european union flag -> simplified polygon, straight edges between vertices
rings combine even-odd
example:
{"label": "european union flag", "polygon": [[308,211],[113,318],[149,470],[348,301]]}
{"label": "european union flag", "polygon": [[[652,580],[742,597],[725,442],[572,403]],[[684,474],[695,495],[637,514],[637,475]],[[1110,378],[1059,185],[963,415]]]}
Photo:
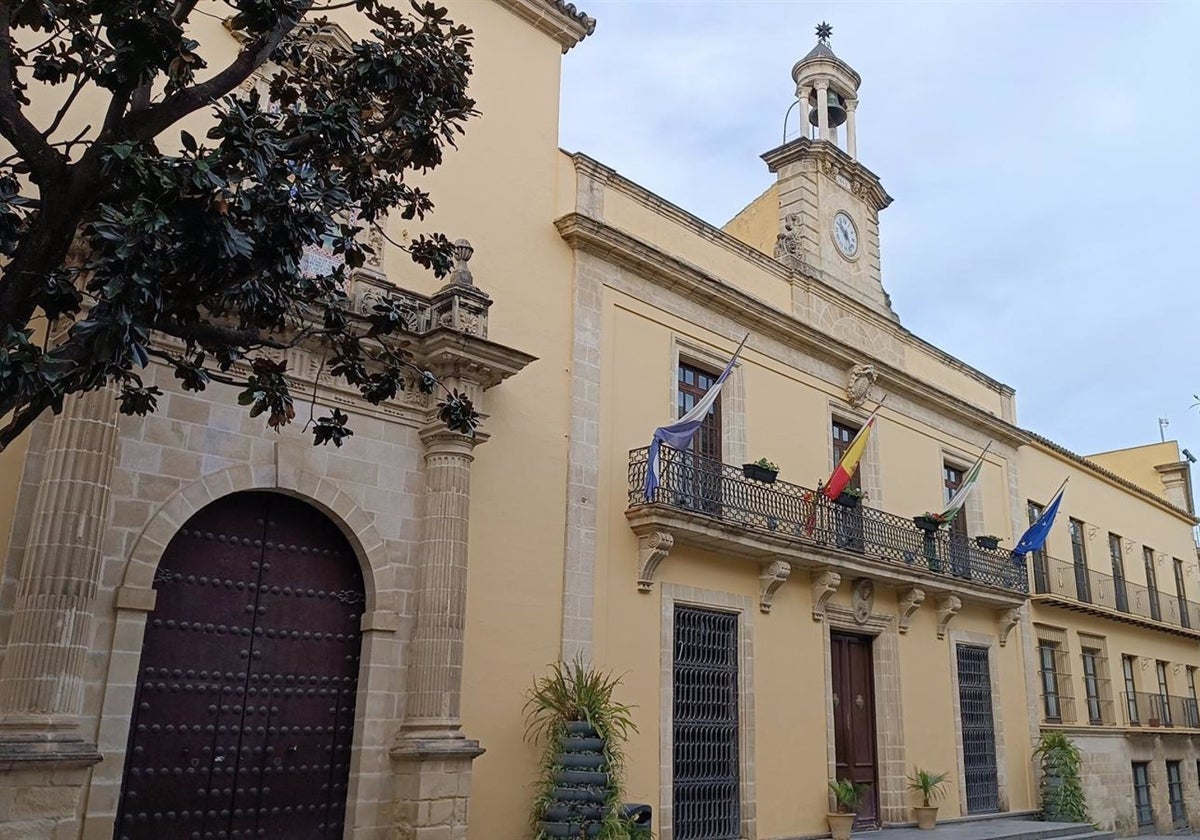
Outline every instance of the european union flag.
{"label": "european union flag", "polygon": [[1022,558],[1026,553],[1036,551],[1042,548],[1045,543],[1056,516],[1065,488],[1065,482],[1038,519],[1032,524],[1019,540],[1012,553],[1014,558]]}

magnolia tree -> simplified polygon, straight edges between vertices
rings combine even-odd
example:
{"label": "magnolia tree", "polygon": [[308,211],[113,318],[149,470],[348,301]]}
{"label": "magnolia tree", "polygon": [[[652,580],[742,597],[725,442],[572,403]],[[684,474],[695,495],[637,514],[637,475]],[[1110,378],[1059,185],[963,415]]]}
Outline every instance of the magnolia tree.
{"label": "magnolia tree", "polygon": [[[442,390],[439,415],[451,428],[470,434],[478,417],[469,400],[415,367],[405,347],[406,318],[399,300],[384,296],[365,317],[349,310],[345,274],[370,256],[369,229],[382,236],[387,213],[420,220],[433,208],[429,195],[409,182],[409,174],[436,167],[475,110],[469,95],[471,33],[429,2],[401,10],[378,0],[352,0],[323,5],[301,0],[0,0],[0,132],[9,151],[0,167],[0,450],[47,410],[59,412],[67,395],[111,385],[123,414],[154,412],[161,391],[139,374],[154,358],[170,367],[181,389],[201,392],[212,381],[239,386],[238,401],[276,430],[294,420],[295,410],[281,351],[302,343],[324,354],[323,369],[378,405],[405,387],[406,372],[426,391]],[[210,67],[189,23],[198,15],[222,17],[240,47],[226,66]],[[401,245],[415,261],[441,277],[451,266],[451,243],[437,233]],[[363,17],[370,37],[332,44],[315,36],[330,29],[323,13],[334,8]],[[336,410],[313,422],[314,443],[340,442],[350,433],[345,414]],[[301,267],[306,249],[324,245],[341,259],[327,275]],[[181,129],[180,122],[198,111],[210,128],[202,139]]]}

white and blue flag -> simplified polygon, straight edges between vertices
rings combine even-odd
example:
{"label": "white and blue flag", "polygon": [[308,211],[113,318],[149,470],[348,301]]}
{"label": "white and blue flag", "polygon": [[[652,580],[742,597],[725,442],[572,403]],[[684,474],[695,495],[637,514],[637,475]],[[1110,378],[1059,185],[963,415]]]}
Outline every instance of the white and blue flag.
{"label": "white and blue flag", "polygon": [[650,501],[659,485],[660,467],[660,450],[663,443],[680,450],[687,449],[710,409],[715,402],[725,381],[732,371],[741,351],[749,337],[747,333],[719,377],[690,411],[673,423],[656,429],[650,445],[645,486],[645,500]]}
{"label": "white and blue flag", "polygon": [[1039,517],[1022,536],[1012,551],[1014,559],[1023,558],[1026,553],[1039,551],[1045,544],[1059,508],[1065,490],[1066,482],[1065,480],[1058,491]]}

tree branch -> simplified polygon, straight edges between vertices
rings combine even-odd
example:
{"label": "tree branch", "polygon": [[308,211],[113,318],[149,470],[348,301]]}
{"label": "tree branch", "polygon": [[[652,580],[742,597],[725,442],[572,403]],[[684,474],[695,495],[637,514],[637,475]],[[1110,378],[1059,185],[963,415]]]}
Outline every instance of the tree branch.
{"label": "tree branch", "polygon": [[11,22],[12,8],[9,2],[0,3],[0,132],[22,156],[30,167],[32,178],[40,186],[51,183],[63,177],[67,163],[65,158],[51,147],[42,135],[23,113],[14,88],[16,70],[13,63],[13,45],[11,33]]}
{"label": "tree branch", "polygon": [[291,345],[267,337],[256,330],[246,330],[210,324],[181,325],[168,322],[156,321],[151,325],[154,330],[185,340],[208,346],[221,345],[240,347],[263,347],[284,350]]}

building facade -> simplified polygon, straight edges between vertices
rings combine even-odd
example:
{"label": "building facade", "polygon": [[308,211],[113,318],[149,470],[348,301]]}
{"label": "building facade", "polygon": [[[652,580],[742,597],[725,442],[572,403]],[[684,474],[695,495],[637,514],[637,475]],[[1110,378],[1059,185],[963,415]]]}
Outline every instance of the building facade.
{"label": "building facade", "polygon": [[[1153,616],[1139,623],[1096,597],[1083,613],[1047,561],[1027,568],[981,537],[1018,538],[1029,508],[1071,473],[1070,515],[1096,529],[1086,573],[1104,569],[1108,528],[1118,535],[1134,586],[1137,546],[1154,545],[1158,585],[1170,592],[1179,557],[1186,591],[1197,584],[1179,455],[1110,453],[1089,463],[1017,427],[1013,390],[915,336],[901,325],[883,286],[878,223],[892,197],[856,154],[860,76],[833,52],[826,33],[793,70],[802,135],[762,156],[777,182],[722,229],[706,223],[587,156],[557,149],[560,61],[595,22],[560,0],[447,0],[451,15],[476,31],[474,95],[483,114],[425,185],[438,205],[429,226],[464,239],[455,276],[443,287],[390,247],[353,280],[356,302],[386,284],[404,289],[420,317],[413,352],[450,385],[481,395],[485,432],[472,441],[439,428],[420,393],[377,409],[333,388],[320,397],[354,415],[355,436],[340,450],[313,449],[297,429],[270,434],[217,385],[200,398],[178,392],[162,370],[149,378],[168,393],[152,418],[117,417],[102,393],[79,399],[0,457],[0,540],[7,540],[0,608],[0,837],[106,838],[256,830],[267,813],[294,835],[450,840],[526,837],[538,751],[522,737],[525,690],[552,660],[581,658],[624,676],[620,699],[635,705],[626,798],[652,804],[659,837],[795,838],[825,833],[829,779],[848,777],[870,785],[861,828],[911,821],[905,778],[916,766],[952,776],[941,817],[1031,812],[1039,806],[1034,741],[1045,728],[1065,726],[1112,780],[1089,787],[1098,820],[1134,830],[1135,766],[1144,762],[1155,820],[1170,820],[1170,761],[1195,792],[1197,768],[1189,741],[1190,629]],[[745,336],[745,348],[689,451],[663,450],[659,489],[644,493],[650,434],[701,400]],[[851,496],[832,503],[817,490],[876,407],[878,415]],[[916,518],[941,510],[982,456],[981,479],[951,528],[923,530]],[[1131,724],[1113,667],[1136,657]],[[742,465],[766,457],[781,466],[773,484],[748,478]],[[319,372],[312,355],[300,352],[291,367],[301,388]],[[1046,556],[1070,557],[1065,509]],[[388,231],[398,241],[424,228],[396,218]],[[238,44],[212,20],[206,43]],[[314,772],[331,773],[326,788],[304,786]],[[353,14],[333,14],[337,24],[358,35]],[[1159,692],[1157,660],[1166,663],[1167,690]],[[1092,696],[1108,712],[1091,725]],[[1154,477],[1163,494],[1136,489]]]}

